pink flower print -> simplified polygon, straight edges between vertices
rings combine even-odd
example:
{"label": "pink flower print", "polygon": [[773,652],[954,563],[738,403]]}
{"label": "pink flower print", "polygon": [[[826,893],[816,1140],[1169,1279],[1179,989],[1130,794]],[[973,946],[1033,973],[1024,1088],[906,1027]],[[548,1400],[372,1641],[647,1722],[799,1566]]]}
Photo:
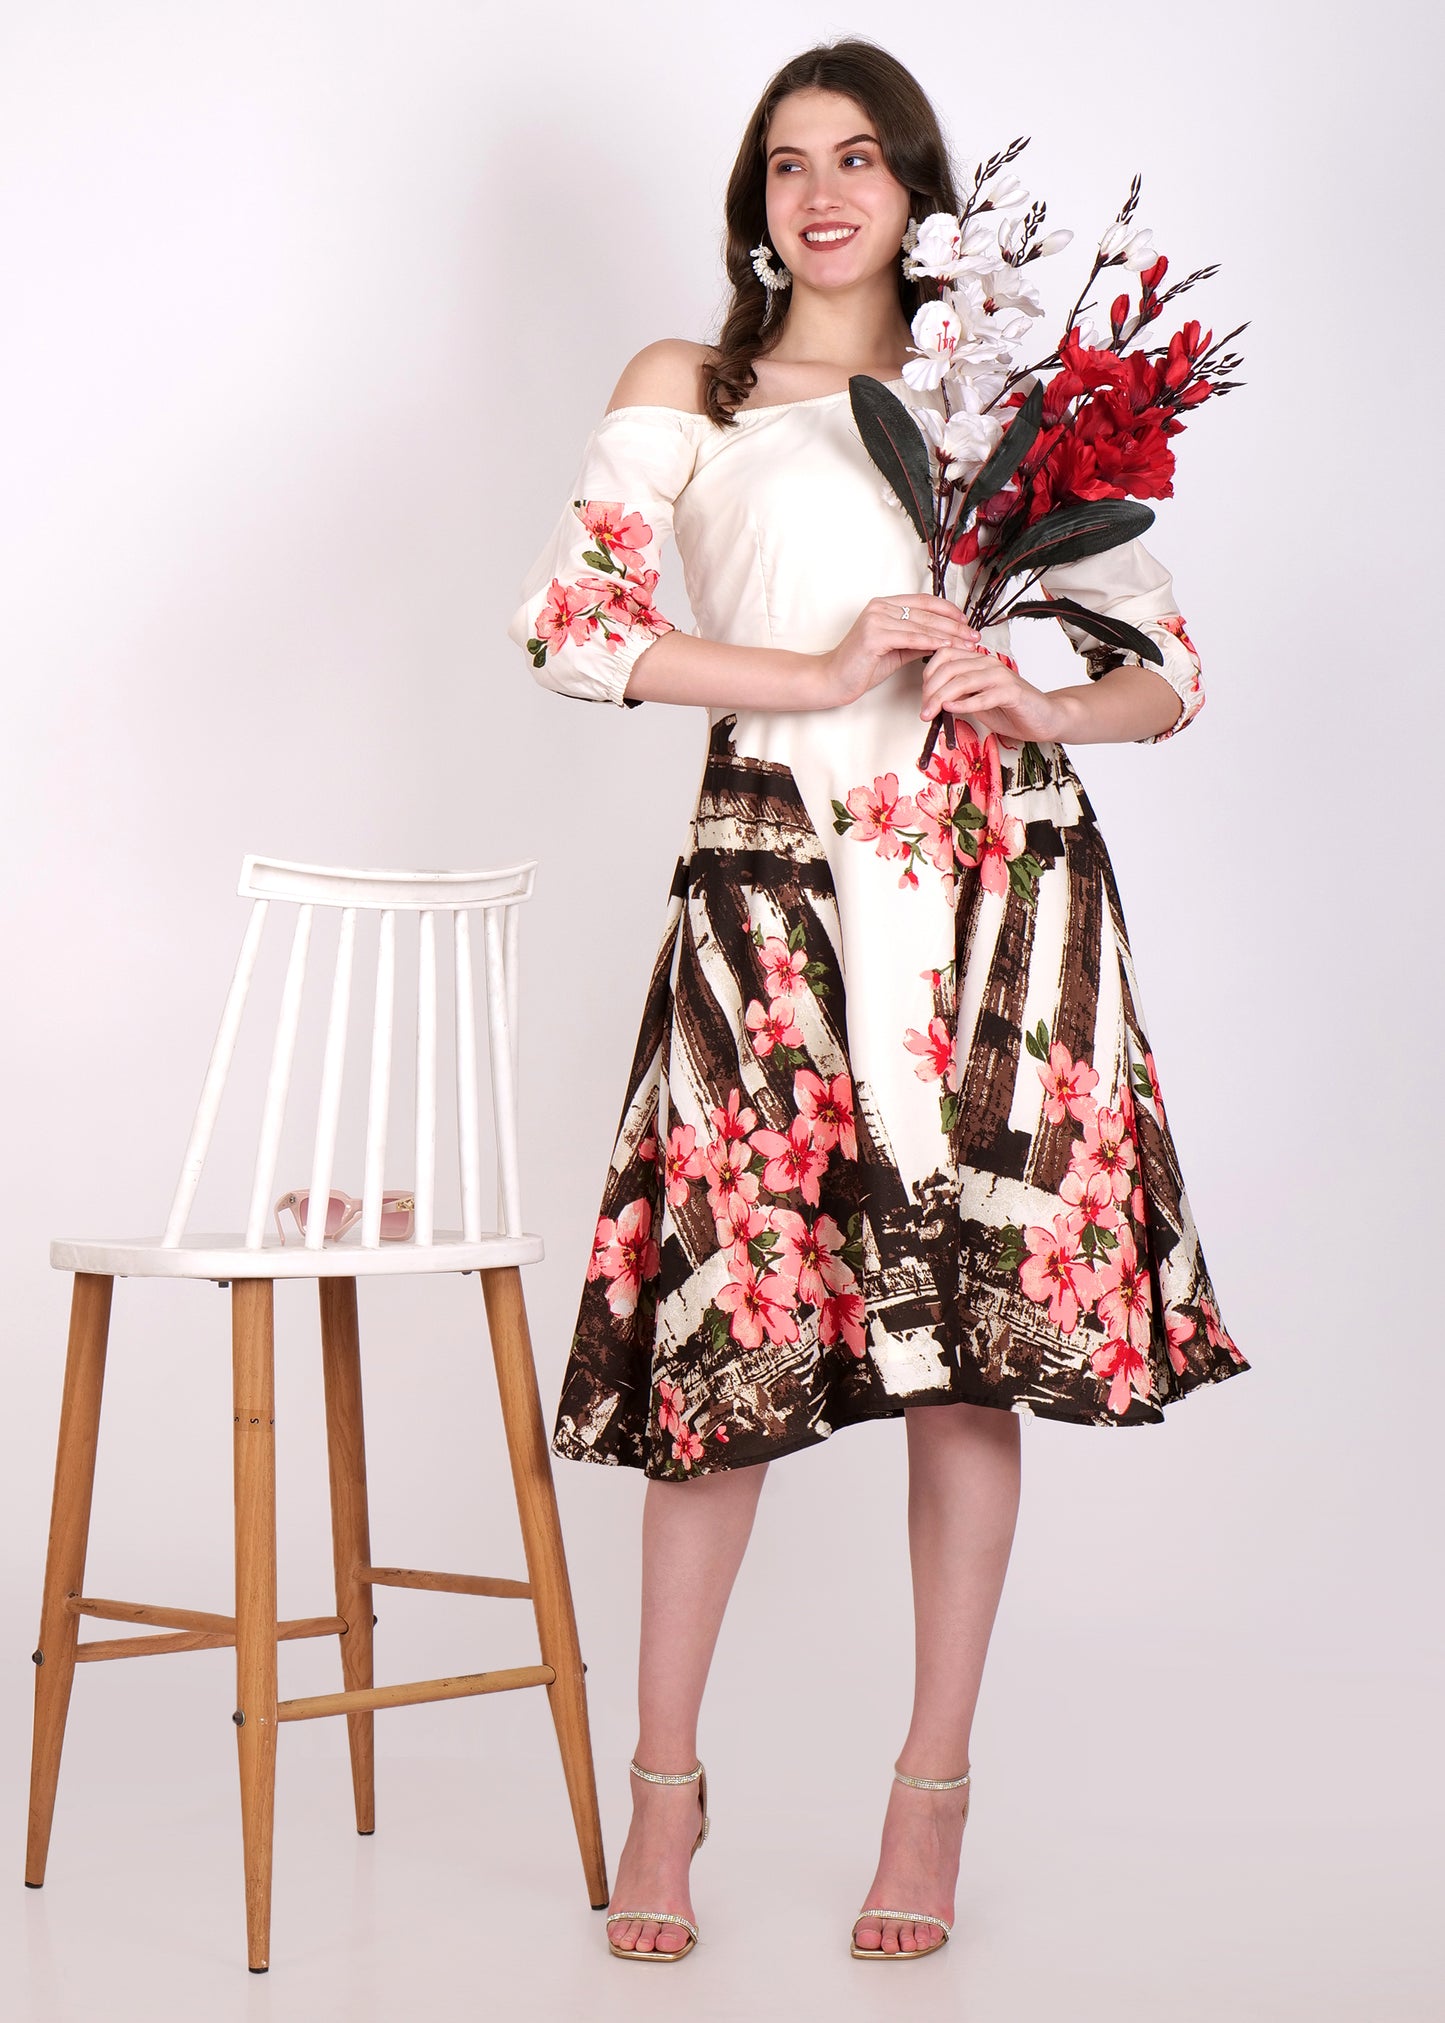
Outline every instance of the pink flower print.
{"label": "pink flower print", "polygon": [[676,628],[655,607],[654,600],[659,578],[658,570],[630,570],[622,582],[628,621],[635,624],[641,624],[659,635]]}
{"label": "pink flower print", "polygon": [[762,1129],[753,1134],[752,1145],[767,1161],[762,1178],[764,1186],[774,1193],[786,1193],[798,1189],[807,1203],[816,1206],[820,1200],[819,1180],[828,1166],[828,1154],[813,1142],[810,1123],[805,1116],[794,1118],[787,1135]]}
{"label": "pink flower print", "polygon": [[1161,1123],[1164,1124],[1164,1108],[1156,1069],[1155,1058],[1151,1050],[1145,1053],[1144,1063],[1150,1086],[1150,1094]]}
{"label": "pink flower print", "polygon": [[961,1077],[954,1061],[954,1037],[941,1017],[935,1016],[930,1022],[926,1033],[911,1028],[906,1030],[904,1044],[907,1049],[922,1057],[914,1072],[920,1080],[929,1081],[942,1077],[950,1090],[957,1091]]}
{"label": "pink flower print", "polygon": [[601,1259],[601,1270],[609,1280],[608,1303],[615,1316],[626,1317],[634,1313],[643,1282],[657,1275],[660,1269],[660,1249],[651,1234],[652,1210],[647,1200],[637,1199],[626,1206],[616,1220],[614,1236]]}
{"label": "pink flower print", "polygon": [[757,1115],[751,1108],[740,1108],[740,1091],[735,1088],[730,1092],[726,1109],[715,1107],[710,1111],[710,1120],[717,1138],[726,1142],[734,1142],[742,1139],[757,1126]]}
{"label": "pink flower print", "polygon": [[[578,578],[575,588],[598,618],[626,626],[633,622],[633,607],[626,580],[619,576],[585,572]],[[608,633],[604,642],[612,651],[621,643],[620,636]]]}
{"label": "pink flower print", "polygon": [[664,1168],[667,1201],[674,1207],[680,1207],[688,1198],[690,1181],[702,1177],[706,1169],[702,1153],[696,1149],[696,1134],[693,1126],[677,1126],[670,1134],[664,1159]]}
{"label": "pink flower print", "polygon": [[586,1282],[593,1282],[604,1273],[603,1259],[616,1240],[616,1223],[610,1218],[600,1217],[596,1229],[586,1271]]}
{"label": "pink flower print", "polygon": [[1062,1124],[1067,1115],[1080,1122],[1084,1122],[1097,1106],[1089,1093],[1100,1081],[1097,1071],[1084,1059],[1074,1060],[1063,1042],[1055,1041],[1050,1049],[1047,1066],[1038,1067],[1037,1072],[1045,1090],[1045,1113],[1050,1124]]}
{"label": "pink flower print", "polygon": [[1120,1219],[1109,1177],[1097,1171],[1084,1173],[1072,1166],[1064,1176],[1059,1188],[1060,1197],[1071,1207],[1068,1219],[1071,1228],[1081,1236],[1085,1228],[1091,1225],[1097,1228],[1111,1230],[1117,1226]]}
{"label": "pink flower print", "polygon": [[1151,1383],[1148,1367],[1144,1358],[1130,1342],[1120,1339],[1110,1339],[1092,1354],[1091,1363],[1095,1375],[1111,1379],[1107,1402],[1109,1410],[1120,1415],[1128,1410],[1132,1390],[1144,1399],[1150,1395]]}
{"label": "pink flower print", "polygon": [[806,951],[801,948],[792,951],[780,937],[770,937],[764,941],[759,953],[769,1000],[790,999],[795,992],[805,987]]}
{"label": "pink flower print", "polygon": [[794,1099],[801,1114],[811,1124],[813,1143],[823,1153],[839,1147],[845,1159],[856,1160],[857,1152],[853,1092],[849,1076],[842,1072],[828,1081],[805,1067],[797,1071],[794,1080]]}
{"label": "pink flower print", "polygon": [[765,1058],[776,1046],[799,1047],[804,1037],[795,1022],[794,1006],[789,998],[779,998],[770,1002],[766,1009],[757,999],[748,1005],[745,1015],[745,1023],[751,1035],[754,1050],[759,1058]]}
{"label": "pink flower print", "polygon": [[965,720],[956,720],[958,732],[957,754],[968,799],[981,809],[987,809],[1002,793],[1001,763],[997,738],[991,731],[980,740]]}
{"label": "pink flower print", "polygon": [[704,1451],[702,1440],[690,1427],[680,1426],[675,1431],[672,1458],[685,1469],[690,1469],[694,1462],[701,1459]]}
{"label": "pink flower print", "polygon": [[1141,1227],[1145,1224],[1146,1212],[1146,1205],[1143,1185],[1136,1181],[1132,1193],[1130,1203],[1130,1212],[1135,1220]]}
{"label": "pink flower print", "polygon": [[1066,1335],[1072,1333],[1082,1311],[1091,1306],[1095,1291],[1095,1272],[1079,1257],[1079,1237],[1067,1216],[1055,1216],[1053,1232],[1035,1224],[1023,1232],[1031,1255],[1019,1265],[1021,1287],[1025,1295],[1039,1304],[1048,1303],[1050,1321]]}
{"label": "pink flower print", "polygon": [[1186,1367],[1186,1359],[1181,1346],[1196,1334],[1196,1323],[1174,1308],[1166,1308],[1164,1318],[1167,1342],[1167,1351],[1172,1368],[1176,1374],[1183,1374]]}
{"label": "pink flower print", "polygon": [[1126,1226],[1120,1233],[1117,1247],[1107,1262],[1097,1267],[1095,1275],[1097,1312],[1110,1330],[1139,1347],[1148,1347],[1152,1332],[1150,1280],[1146,1263],[1140,1260],[1132,1231]]}
{"label": "pink flower print", "polygon": [[856,821],[855,837],[860,841],[876,840],[878,856],[885,858],[896,858],[905,854],[907,847],[897,833],[898,828],[912,824],[915,814],[914,804],[908,796],[899,797],[897,774],[890,773],[875,778],[871,789],[860,786],[849,791],[845,805]]}
{"label": "pink flower print", "polygon": [[758,1198],[759,1178],[747,1170],[751,1162],[751,1149],[745,1142],[734,1140],[720,1140],[712,1144],[704,1158],[708,1180],[707,1196],[710,1209],[716,1221],[735,1220]]}
{"label": "pink flower print", "polygon": [[650,1134],[640,1142],[638,1149],[638,1155],[641,1160],[647,1163],[653,1163],[657,1160],[658,1148],[658,1143],[655,1135]]}
{"label": "pink flower print", "polygon": [[917,795],[915,801],[916,816],[923,833],[925,853],[939,871],[946,873],[951,872],[955,859],[957,835],[952,820],[963,795],[960,787],[929,782]]}
{"label": "pink flower print", "polygon": [[1116,1200],[1122,1201],[1130,1195],[1132,1186],[1130,1175],[1135,1166],[1136,1157],[1132,1140],[1128,1136],[1121,1111],[1096,1109],[1083,1118],[1083,1140],[1074,1144],[1070,1166],[1086,1175],[1096,1171],[1108,1175]]}
{"label": "pink flower print", "polygon": [[980,883],[984,889],[1000,896],[1006,896],[1009,888],[1008,863],[1025,852],[1026,833],[1021,819],[1004,813],[1001,799],[996,797],[987,804],[984,826],[972,831],[972,852],[967,851],[961,839],[957,847],[961,863],[978,867]]}
{"label": "pink flower print", "polygon": [[732,1316],[729,1326],[730,1337],[743,1348],[758,1349],[766,1336],[774,1344],[797,1341],[800,1333],[793,1309],[796,1297],[795,1289],[788,1281],[771,1271],[761,1277],[749,1261],[715,1293],[715,1305]]}
{"label": "pink flower print", "polygon": [[839,1256],[846,1239],[833,1218],[821,1213],[812,1224],[792,1210],[779,1212],[775,1222],[781,1241],[773,1269],[793,1282],[800,1302],[820,1307],[830,1292],[843,1290],[853,1277]]}
{"label": "pink flower print", "polygon": [[657,1387],[659,1395],[658,1416],[660,1430],[677,1433],[682,1427],[682,1415],[685,1408],[685,1398],[682,1388],[664,1379],[660,1379]]}
{"label": "pink flower print", "polygon": [[830,1294],[823,1302],[820,1312],[819,1338],[822,1345],[829,1348],[841,1340],[854,1356],[861,1359],[865,1353],[864,1325],[866,1317],[864,1298],[855,1289]]}
{"label": "pink flower print", "polygon": [[771,1212],[735,1196],[727,1213],[717,1219],[715,1225],[717,1241],[728,1252],[730,1272],[737,1274],[749,1263],[749,1245],[771,1226]]}
{"label": "pink flower print", "polygon": [[653,530],[636,511],[629,512],[623,503],[583,499],[580,503],[580,516],[585,527],[596,543],[610,553],[617,548],[635,553],[646,548],[653,538]]}
{"label": "pink flower print", "polygon": [[1208,1297],[1201,1296],[1198,1304],[1204,1319],[1206,1338],[1211,1347],[1223,1345],[1235,1362],[1242,1363],[1244,1359],[1219,1318],[1216,1306]]}
{"label": "pink flower print", "polygon": [[569,638],[577,642],[585,641],[594,625],[590,612],[592,599],[585,589],[553,579],[543,606],[536,620],[536,637],[552,648],[558,648]]}

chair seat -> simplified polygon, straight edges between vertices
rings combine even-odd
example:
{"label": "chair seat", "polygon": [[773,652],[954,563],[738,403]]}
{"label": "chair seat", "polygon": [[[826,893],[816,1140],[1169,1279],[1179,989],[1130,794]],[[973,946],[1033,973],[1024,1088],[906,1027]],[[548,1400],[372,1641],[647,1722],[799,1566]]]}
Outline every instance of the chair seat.
{"label": "chair seat", "polygon": [[299,1239],[283,1245],[273,1238],[258,1249],[246,1249],[241,1234],[187,1233],[178,1245],[167,1247],[157,1238],[58,1238],[51,1240],[50,1257],[52,1268],[115,1277],[139,1276],[214,1280],[387,1276],[509,1268],[541,1261],[545,1249],[540,1236],[489,1234],[469,1242],[457,1231],[437,1231],[431,1245],[388,1241],[371,1250],[348,1238],[309,1251]]}

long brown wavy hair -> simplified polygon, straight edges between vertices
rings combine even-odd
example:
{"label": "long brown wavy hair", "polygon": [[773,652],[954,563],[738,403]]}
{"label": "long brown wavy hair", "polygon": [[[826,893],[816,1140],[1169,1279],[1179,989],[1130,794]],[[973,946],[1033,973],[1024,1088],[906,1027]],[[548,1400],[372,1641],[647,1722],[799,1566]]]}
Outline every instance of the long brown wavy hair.
{"label": "long brown wavy hair", "polygon": [[[778,293],[765,331],[768,292],[753,271],[750,249],[766,240],[766,133],[777,104],[792,91],[814,87],[843,94],[860,104],[874,124],[887,168],[908,191],[910,215],[919,219],[936,209],[956,213],[959,207],[948,149],[934,108],[911,72],[887,51],[865,39],[849,38],[810,48],[785,64],[769,81],[744,131],[726,195],[724,261],[732,292],[718,338],[703,369],[704,409],[718,426],[735,426],[735,411],[756,385],[755,361],[773,349],[786,327],[791,290]],[[898,285],[900,305],[907,320],[939,292],[936,282],[907,280],[903,275],[900,249]]]}

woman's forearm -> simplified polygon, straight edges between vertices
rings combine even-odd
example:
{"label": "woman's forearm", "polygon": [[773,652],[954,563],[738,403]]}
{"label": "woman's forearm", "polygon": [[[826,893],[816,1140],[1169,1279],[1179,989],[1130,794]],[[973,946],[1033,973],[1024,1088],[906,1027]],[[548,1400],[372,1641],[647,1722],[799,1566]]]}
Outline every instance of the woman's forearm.
{"label": "woman's forearm", "polygon": [[1179,694],[1163,676],[1145,665],[1126,663],[1109,670],[1097,679],[1050,692],[1060,722],[1054,738],[1061,743],[1119,742],[1140,740],[1169,728],[1176,721],[1183,706]]}
{"label": "woman's forearm", "polygon": [[732,645],[674,630],[661,635],[637,658],[625,689],[626,699],[723,708],[778,710],[807,710],[829,707],[822,656],[781,649]]}

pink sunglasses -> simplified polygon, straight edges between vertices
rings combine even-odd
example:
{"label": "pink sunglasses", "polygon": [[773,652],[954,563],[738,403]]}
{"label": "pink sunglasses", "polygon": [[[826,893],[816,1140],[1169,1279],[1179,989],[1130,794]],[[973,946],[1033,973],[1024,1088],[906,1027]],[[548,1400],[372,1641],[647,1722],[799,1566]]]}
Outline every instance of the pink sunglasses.
{"label": "pink sunglasses", "polygon": [[[380,1235],[383,1240],[405,1240],[412,1235],[414,1216],[414,1196],[410,1193],[392,1191],[383,1193]],[[363,1216],[363,1201],[334,1189],[328,1196],[324,1240],[337,1240]],[[273,1211],[282,1244],[288,1240],[281,1219],[281,1209],[289,1209],[301,1236],[305,1238],[310,1197],[309,1190],[287,1192],[278,1198]]]}

